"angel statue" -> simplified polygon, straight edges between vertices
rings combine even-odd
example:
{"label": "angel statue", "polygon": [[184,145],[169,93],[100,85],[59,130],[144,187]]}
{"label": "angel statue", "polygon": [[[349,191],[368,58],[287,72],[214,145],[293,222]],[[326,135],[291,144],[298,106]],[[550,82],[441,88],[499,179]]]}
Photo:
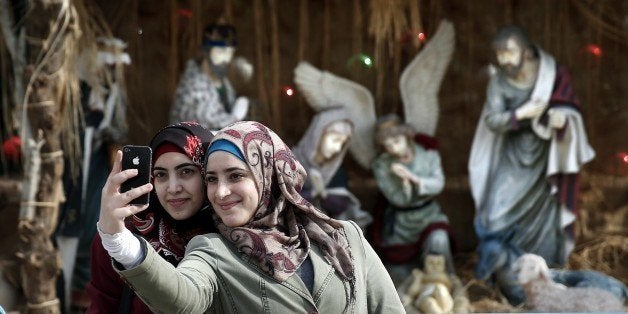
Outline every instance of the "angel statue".
{"label": "angel statue", "polygon": [[451,22],[443,20],[433,37],[403,71],[399,83],[405,116],[405,122],[399,116],[387,115],[377,120],[373,96],[367,88],[352,81],[315,68],[303,62],[295,70],[295,82],[310,104],[316,108],[323,108],[342,103],[355,125],[354,136],[349,146],[349,151],[360,166],[373,172],[379,190],[383,196],[382,205],[374,208],[375,218],[370,227],[371,242],[386,264],[393,277],[401,279],[409,276],[412,268],[420,267],[425,256],[430,253],[446,256],[447,272],[454,274],[454,270],[451,250],[448,218],[441,210],[435,198],[443,189],[445,180],[441,166],[439,153],[435,148],[434,135],[438,120],[438,91],[454,49],[454,29]]}
{"label": "angel statue", "polygon": [[348,143],[351,139],[353,134],[353,123],[345,110],[341,107],[331,107],[323,109],[315,115],[305,133],[297,144],[292,150],[296,157],[307,170],[308,178],[301,192],[302,195],[331,217],[343,220],[352,220],[364,229],[372,222],[372,216],[366,211],[362,210],[359,200],[348,189],[348,179],[342,166],[342,162],[347,153]]}

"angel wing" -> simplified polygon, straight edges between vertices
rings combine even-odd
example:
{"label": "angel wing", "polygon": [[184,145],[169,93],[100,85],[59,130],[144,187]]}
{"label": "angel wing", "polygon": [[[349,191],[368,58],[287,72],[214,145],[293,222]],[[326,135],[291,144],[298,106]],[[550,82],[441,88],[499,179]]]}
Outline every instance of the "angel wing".
{"label": "angel wing", "polygon": [[455,43],[455,31],[452,23],[447,20],[442,20],[434,36],[406,67],[400,78],[399,85],[401,97],[404,108],[405,121],[412,126],[419,132],[434,136],[436,129],[439,115],[438,94],[442,80],[453,54]]}
{"label": "angel wing", "polygon": [[352,119],[355,129],[349,148],[350,152],[355,160],[365,169],[369,169],[370,165],[376,154],[373,138],[373,133],[376,117],[373,96],[367,88],[353,81],[335,75],[329,72],[321,70],[302,60],[294,70],[294,82],[310,106],[317,111],[333,106],[344,106]]}

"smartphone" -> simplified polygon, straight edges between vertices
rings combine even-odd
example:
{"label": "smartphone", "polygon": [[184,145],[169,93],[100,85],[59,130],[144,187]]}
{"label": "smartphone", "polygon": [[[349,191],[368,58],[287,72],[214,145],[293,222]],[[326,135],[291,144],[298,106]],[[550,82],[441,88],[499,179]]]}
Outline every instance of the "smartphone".
{"label": "smartphone", "polygon": [[[138,175],[129,179],[122,183],[120,189],[121,193],[140,186],[150,182],[152,164],[152,149],[148,146],[143,146],[127,145],[123,147],[123,153],[121,167],[122,165],[122,170],[131,169],[138,169]],[[135,205],[144,205],[149,204],[149,193],[147,193],[133,200],[128,204]]]}

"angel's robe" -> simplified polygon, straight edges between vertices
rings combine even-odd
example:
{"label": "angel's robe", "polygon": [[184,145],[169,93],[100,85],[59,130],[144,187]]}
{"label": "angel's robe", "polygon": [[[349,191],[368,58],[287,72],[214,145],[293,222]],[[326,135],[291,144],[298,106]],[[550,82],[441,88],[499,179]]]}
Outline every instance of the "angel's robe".
{"label": "angel's robe", "polygon": [[379,189],[389,203],[384,213],[385,218],[382,235],[385,245],[390,245],[416,243],[421,239],[428,238],[424,231],[431,230],[430,226],[437,224],[448,225],[448,218],[441,210],[440,206],[435,198],[444,189],[445,179],[441,165],[441,159],[437,150],[428,150],[419,145],[411,143],[414,153],[414,157],[409,164],[403,164],[407,168],[419,178],[419,186],[412,184],[412,189],[409,195],[405,194],[402,180],[390,170],[391,164],[398,161],[395,157],[385,152],[379,155],[373,163],[373,172]]}

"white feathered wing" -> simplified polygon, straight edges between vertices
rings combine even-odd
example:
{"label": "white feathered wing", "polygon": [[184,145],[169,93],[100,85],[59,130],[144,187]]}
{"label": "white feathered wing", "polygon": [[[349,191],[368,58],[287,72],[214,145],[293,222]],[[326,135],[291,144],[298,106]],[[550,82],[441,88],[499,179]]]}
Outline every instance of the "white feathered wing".
{"label": "white feathered wing", "polygon": [[405,68],[400,78],[399,85],[401,97],[404,108],[405,121],[414,127],[417,131],[431,136],[435,135],[439,114],[438,93],[445,73],[453,54],[455,43],[455,31],[452,23],[447,20],[442,20],[434,36]]}
{"label": "white feathered wing", "polygon": [[373,138],[373,131],[376,119],[374,99],[370,91],[365,87],[355,82],[321,70],[302,60],[294,70],[294,81],[297,87],[311,107],[316,111],[333,106],[344,106],[352,119],[355,129],[350,143],[349,150],[355,160],[365,169],[369,169],[376,154]]}

